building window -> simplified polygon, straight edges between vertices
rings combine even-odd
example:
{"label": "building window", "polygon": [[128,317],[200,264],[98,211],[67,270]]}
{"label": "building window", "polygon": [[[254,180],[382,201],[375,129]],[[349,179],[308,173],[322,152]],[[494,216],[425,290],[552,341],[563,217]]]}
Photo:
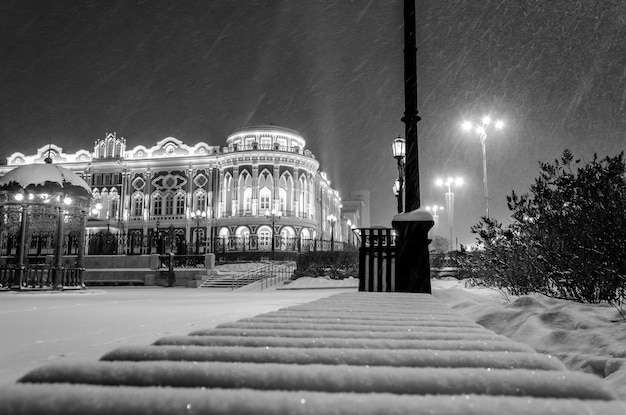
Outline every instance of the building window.
{"label": "building window", "polygon": [[299,200],[299,204],[300,212],[303,216],[305,214],[306,210],[306,194],[304,188],[301,188],[300,193]]}
{"label": "building window", "polygon": [[156,193],[153,197],[153,215],[158,216],[162,215],[162,200],[161,195],[157,194]]}
{"label": "building window", "polygon": [[185,209],[185,197],[183,194],[179,194],[176,199],[176,215],[184,215]]}
{"label": "building window", "polygon": [[142,215],[143,205],[143,197],[141,196],[136,196],[133,201],[133,216],[140,216]]}
{"label": "building window", "polygon": [[206,195],[203,193],[197,193],[195,199],[195,204],[194,211],[198,210],[205,211],[206,209],[206,205],[205,207],[206,201]]}
{"label": "building window", "polygon": [[284,188],[280,188],[279,191],[280,207],[280,211],[282,212],[286,212],[287,202],[287,192]]}
{"label": "building window", "polygon": [[173,195],[169,194],[168,193],[165,197],[165,215],[173,215],[173,204],[174,200]]}
{"label": "building window", "polygon": [[252,194],[252,188],[250,187],[246,187],[243,194],[244,200],[244,210],[248,212],[252,210],[251,204]]}
{"label": "building window", "polygon": [[113,198],[111,202],[111,211],[112,215],[111,215],[113,219],[118,219],[119,217],[119,198]]}
{"label": "building window", "polygon": [[270,202],[271,196],[271,192],[269,188],[265,187],[259,191],[260,201],[259,207],[261,212],[261,214],[265,214],[265,210],[270,210],[271,208]]}

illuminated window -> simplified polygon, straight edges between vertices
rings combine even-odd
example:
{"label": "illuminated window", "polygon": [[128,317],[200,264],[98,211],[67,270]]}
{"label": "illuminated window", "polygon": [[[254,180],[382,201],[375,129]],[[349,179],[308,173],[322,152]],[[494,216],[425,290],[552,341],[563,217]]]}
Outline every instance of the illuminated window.
{"label": "illuminated window", "polygon": [[153,195],[153,215],[158,216],[162,215],[162,200],[161,195],[157,194]]}
{"label": "illuminated window", "polygon": [[176,215],[183,215],[185,212],[185,198],[184,194],[178,194],[176,198]]}
{"label": "illuminated window", "polygon": [[280,188],[279,191],[280,207],[280,211],[282,212],[286,212],[287,200],[287,193],[285,189],[284,188]]}
{"label": "illuminated window", "polygon": [[143,197],[140,195],[135,197],[133,201],[133,216],[140,216],[142,215],[143,205]]}
{"label": "illuminated window", "polygon": [[270,202],[271,196],[271,192],[269,188],[265,187],[260,190],[259,194],[260,198],[260,205],[259,203],[261,214],[265,214],[265,210],[269,210],[271,209]]}
{"label": "illuminated window", "polygon": [[206,195],[203,193],[197,193],[195,197],[194,211],[199,209],[202,211],[207,210],[205,209],[206,199]]}
{"label": "illuminated window", "polygon": [[165,215],[172,215],[173,213],[173,204],[174,200],[173,195],[169,194],[165,196]]}
{"label": "illuminated window", "polygon": [[244,196],[244,210],[247,211],[251,211],[252,188],[250,187],[246,187],[244,191],[243,198]]}
{"label": "illuminated window", "polygon": [[111,202],[111,215],[114,219],[118,219],[119,217],[119,198],[113,198]]}

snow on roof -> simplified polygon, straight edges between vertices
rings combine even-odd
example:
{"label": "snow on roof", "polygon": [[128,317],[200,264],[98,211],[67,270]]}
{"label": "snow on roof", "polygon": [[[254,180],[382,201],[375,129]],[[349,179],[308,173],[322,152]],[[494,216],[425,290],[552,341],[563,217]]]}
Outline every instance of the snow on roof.
{"label": "snow on roof", "polygon": [[87,183],[75,173],[65,168],[51,164],[31,164],[18,167],[12,170],[0,178],[0,188],[4,188],[11,187],[16,185],[23,189],[31,187],[49,187],[51,184],[53,189],[56,188],[70,190],[72,187],[85,190],[90,196],[92,190]]}

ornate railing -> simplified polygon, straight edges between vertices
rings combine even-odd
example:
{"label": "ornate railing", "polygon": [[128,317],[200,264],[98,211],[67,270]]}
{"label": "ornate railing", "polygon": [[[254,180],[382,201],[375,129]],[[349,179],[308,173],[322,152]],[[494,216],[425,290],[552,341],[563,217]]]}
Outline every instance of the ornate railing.
{"label": "ornate railing", "polygon": [[199,244],[187,241],[177,236],[172,237],[167,233],[163,233],[156,236],[150,235],[146,236],[137,232],[123,233],[100,232],[100,233],[88,235],[86,239],[87,248],[86,253],[90,255],[139,255],[156,254],[163,255],[173,250],[177,256],[203,255],[207,253],[246,252],[268,252],[275,251],[304,253],[314,251],[323,251],[357,249],[343,242],[295,237],[284,237],[276,234],[274,238],[260,238],[256,235],[220,237],[209,239],[201,239]]}
{"label": "ornate railing", "polygon": [[41,264],[31,264],[21,268],[9,265],[0,266],[0,289],[54,289],[83,288],[83,276],[84,268],[74,267],[68,267],[56,268]]}

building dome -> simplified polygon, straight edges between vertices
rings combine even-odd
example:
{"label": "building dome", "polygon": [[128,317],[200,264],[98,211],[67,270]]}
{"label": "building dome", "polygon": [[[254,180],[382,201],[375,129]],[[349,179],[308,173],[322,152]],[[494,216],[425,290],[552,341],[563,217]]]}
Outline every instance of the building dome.
{"label": "building dome", "polygon": [[45,163],[47,164],[33,164],[20,166],[12,170],[0,178],[0,190],[7,191],[17,191],[21,189],[27,192],[47,193],[51,194],[60,193],[87,198],[91,198],[91,188],[84,180],[73,172],[65,168],[56,165]]}

